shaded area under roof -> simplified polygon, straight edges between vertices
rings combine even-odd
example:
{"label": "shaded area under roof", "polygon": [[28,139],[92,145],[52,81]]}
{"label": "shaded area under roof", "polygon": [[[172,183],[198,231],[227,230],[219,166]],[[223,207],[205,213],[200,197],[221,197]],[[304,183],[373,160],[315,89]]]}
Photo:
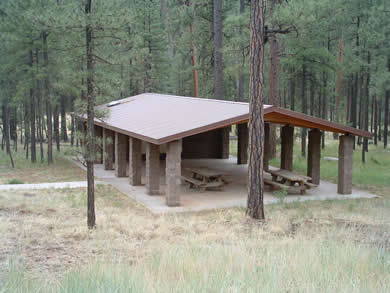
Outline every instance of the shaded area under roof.
{"label": "shaded area under roof", "polygon": [[[98,106],[97,110],[106,112],[104,119],[95,119],[95,124],[154,144],[162,144],[189,136],[215,129],[229,126],[234,124],[247,122],[249,118],[249,104],[236,102],[168,95],[146,93]],[[370,133],[336,123],[313,117],[292,111],[264,104],[264,121],[269,122],[311,128],[317,128],[321,130],[367,137],[371,137]]]}

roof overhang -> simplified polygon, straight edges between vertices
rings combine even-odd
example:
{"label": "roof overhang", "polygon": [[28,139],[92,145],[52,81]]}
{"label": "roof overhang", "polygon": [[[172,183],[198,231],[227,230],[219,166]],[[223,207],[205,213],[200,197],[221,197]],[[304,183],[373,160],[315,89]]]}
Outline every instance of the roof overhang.
{"label": "roof overhang", "polygon": [[[95,118],[95,125],[148,142],[159,145],[190,136],[217,129],[248,122],[249,118],[249,104],[207,99],[151,94],[144,94],[120,100],[112,108],[106,104],[98,106],[97,109],[104,109],[109,111],[108,117],[101,119]],[[264,122],[321,130],[371,138],[371,133],[337,123],[278,107],[264,104]],[[86,114],[78,117],[86,121]]]}

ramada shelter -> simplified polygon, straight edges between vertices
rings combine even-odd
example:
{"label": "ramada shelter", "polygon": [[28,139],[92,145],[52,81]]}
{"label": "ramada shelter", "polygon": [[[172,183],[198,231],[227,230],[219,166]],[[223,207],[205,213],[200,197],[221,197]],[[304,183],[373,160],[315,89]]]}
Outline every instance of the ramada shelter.
{"label": "ramada shelter", "polygon": [[[100,146],[101,154],[97,163],[102,163],[105,170],[114,170],[117,177],[129,177],[129,184],[134,186],[141,185],[141,171],[145,159],[145,186],[149,195],[160,195],[160,160],[165,159],[165,196],[167,206],[179,206],[182,180],[182,159],[225,159],[229,157],[229,135],[232,125],[237,125],[237,164],[248,164],[248,136],[249,104],[229,101],[146,93],[97,106],[97,110],[105,113],[103,119],[95,119],[95,136],[101,138],[102,146]],[[338,187],[336,192],[349,195],[352,191],[352,160],[354,136],[371,137],[371,133],[340,124],[270,105],[264,105],[265,136],[264,145],[264,168],[268,169],[269,139],[269,124],[281,124],[281,168],[292,171],[293,161],[294,127],[302,127],[310,129],[308,139],[307,175],[312,178],[314,184],[320,184],[321,131],[326,131],[339,133]],[[81,120],[85,120],[85,116],[81,116]]]}

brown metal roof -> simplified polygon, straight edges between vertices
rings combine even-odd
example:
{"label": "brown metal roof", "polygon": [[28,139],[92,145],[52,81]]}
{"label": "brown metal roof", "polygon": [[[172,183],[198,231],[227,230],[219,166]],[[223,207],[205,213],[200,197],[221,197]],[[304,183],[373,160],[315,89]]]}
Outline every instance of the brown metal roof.
{"label": "brown metal roof", "polygon": [[[211,130],[245,122],[249,120],[249,104],[236,102],[158,94],[147,93],[115,101],[110,108],[107,103],[96,108],[105,111],[107,115],[102,119],[95,119],[95,124],[154,144],[161,144]],[[318,128],[322,130],[361,136],[371,137],[370,133],[314,117],[268,105],[264,105],[264,121],[281,124],[288,124],[296,126],[311,128]]]}
{"label": "brown metal roof", "polygon": [[284,124],[306,128],[317,129],[344,134],[350,134],[355,136],[359,136],[371,138],[372,134],[369,132],[361,130],[348,126],[311,116],[301,113],[282,108],[274,107],[269,107],[264,110],[264,120],[271,123]]}
{"label": "brown metal roof", "polygon": [[107,115],[101,120],[95,120],[95,124],[134,137],[156,144],[161,144],[188,136],[223,127],[242,122],[248,119],[249,107],[248,103],[240,103],[227,101],[186,97],[148,93],[118,100],[119,104],[109,107],[105,104],[97,107],[98,110],[106,111]]}

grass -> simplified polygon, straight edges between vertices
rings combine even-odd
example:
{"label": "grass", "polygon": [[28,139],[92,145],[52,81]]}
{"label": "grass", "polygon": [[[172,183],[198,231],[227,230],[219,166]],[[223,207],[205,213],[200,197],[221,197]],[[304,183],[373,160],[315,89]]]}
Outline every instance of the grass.
{"label": "grass", "polygon": [[[70,153],[70,146],[66,145],[61,145],[61,152],[53,151],[53,157],[54,163],[48,167],[46,159],[44,163],[40,161],[40,150],[38,145],[37,148],[37,162],[33,163],[29,160],[25,160],[25,152],[20,147],[17,153],[12,152],[15,164],[15,169],[11,168],[9,158],[5,151],[0,151],[0,184],[11,184],[10,181],[26,183],[32,183],[55,182],[62,181],[66,182],[71,181],[81,181],[86,180],[85,172],[64,157]],[[46,146],[45,148],[44,154],[46,158]]]}
{"label": "grass", "polygon": [[0,196],[0,232],[4,240],[0,244],[0,292],[97,292],[213,292],[217,291],[242,292],[287,292],[388,292],[390,288],[390,196],[371,200],[307,202],[266,206],[267,222],[261,223],[246,218],[244,209],[227,209],[208,212],[156,216],[110,186],[98,185],[96,192],[97,229],[89,232],[86,226],[86,189],[76,189],[3,192]]}
{"label": "grass", "polygon": [[[85,189],[74,189],[0,192],[0,203],[0,292],[353,292],[390,292],[390,195],[387,177],[389,158],[380,148],[375,149],[370,146],[366,167],[361,167],[354,176],[363,176],[355,185],[373,187],[383,196],[375,199],[297,202],[289,204],[283,202],[265,207],[266,222],[254,221],[245,216],[245,210],[238,208],[195,213],[164,215],[154,215],[134,201],[108,185],[96,185],[96,203],[97,229],[89,231],[86,224],[86,211],[87,197]],[[323,161],[322,177],[331,180],[337,176],[337,162]],[[322,156],[337,156],[337,143],[330,140]],[[296,151],[294,169],[305,173],[306,162]],[[60,156],[54,168],[60,170],[68,169],[67,161]],[[40,169],[27,163],[19,170],[26,173]],[[355,152],[355,168],[359,165],[359,153]],[[379,176],[371,182],[368,178],[375,175]],[[64,179],[59,172],[57,179]]]}
{"label": "grass", "polygon": [[[381,193],[390,191],[390,149],[384,149],[382,145],[377,146],[370,144],[369,147],[369,152],[366,153],[366,163],[363,163],[361,159],[361,147],[357,145],[356,149],[353,154],[353,182],[354,186]],[[326,148],[322,150],[321,157],[321,178],[333,182],[337,182],[338,170],[338,161],[333,161],[325,160],[324,157],[338,157],[338,141],[333,139],[331,135],[327,135]],[[307,166],[307,158],[302,157],[301,152],[301,146],[300,139],[297,137],[294,147],[293,168],[295,172],[306,174]],[[280,143],[277,146],[277,156],[269,162],[273,166],[280,166]],[[236,155],[237,153],[237,143],[232,141],[230,148],[231,154]]]}
{"label": "grass", "polygon": [[24,182],[18,179],[11,179],[6,183],[9,184],[24,184]]}

